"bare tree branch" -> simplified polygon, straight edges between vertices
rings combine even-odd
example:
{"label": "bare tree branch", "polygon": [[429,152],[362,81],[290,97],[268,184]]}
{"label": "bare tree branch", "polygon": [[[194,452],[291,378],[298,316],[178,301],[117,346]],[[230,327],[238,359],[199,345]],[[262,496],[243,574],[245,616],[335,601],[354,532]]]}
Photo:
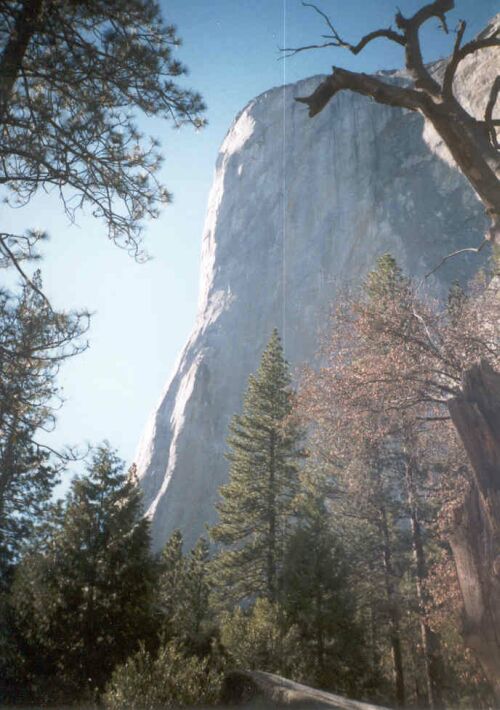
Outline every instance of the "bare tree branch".
{"label": "bare tree branch", "polygon": [[415,88],[421,88],[432,95],[439,96],[441,92],[438,82],[432,78],[425,65],[423,60],[419,38],[420,26],[433,17],[437,18],[442,24],[446,23],[445,14],[455,6],[453,0],[437,0],[424,6],[410,18],[405,18],[400,11],[396,16],[396,24],[403,31],[405,39],[405,46],[406,66],[415,80]]}
{"label": "bare tree branch", "polygon": [[461,44],[466,27],[466,21],[461,20],[457,26],[455,43],[452,56],[446,68],[443,83],[443,94],[446,96],[451,95],[453,81],[458,64],[460,60],[459,57]]}
{"label": "bare tree branch", "polygon": [[488,244],[490,240],[485,238],[478,247],[469,247],[460,249],[453,252],[444,257],[430,272],[425,275],[424,280],[428,279],[432,275],[445,263],[450,259],[454,257],[463,253],[480,253],[484,247]]}
{"label": "bare tree branch", "polygon": [[417,30],[426,22],[433,17],[437,18],[442,23],[446,23],[445,14],[453,9],[454,9],[454,0],[434,0],[434,2],[425,5],[410,18],[406,18],[399,12],[397,13],[396,20],[399,26],[403,28],[409,24],[412,24]]}
{"label": "bare tree branch", "polygon": [[426,97],[423,93],[412,89],[386,83],[370,75],[354,72],[337,67],[333,67],[333,73],[323,81],[310,97],[297,97],[296,101],[306,104],[309,108],[309,116],[312,117],[318,114],[335,94],[343,90],[349,89],[361,94],[372,97],[377,102],[392,106],[403,107],[413,111],[423,110]]}
{"label": "bare tree branch", "polygon": [[406,18],[398,11],[395,22],[401,33],[388,29],[381,29],[365,35],[356,46],[344,40],[338,33],[328,16],[311,3],[302,3],[307,7],[311,7],[322,16],[332,34],[323,36],[327,41],[321,44],[284,50],[289,56],[310,48],[331,46],[347,48],[356,55],[372,40],[381,37],[397,42],[405,48],[406,67],[413,80],[413,86],[399,86],[368,75],[334,67],[331,75],[323,81],[310,96],[296,99],[308,106],[310,117],[317,115],[336,94],[343,90],[350,90],[372,98],[379,103],[420,112],[432,125],[445,143],[457,165],[476,192],[491,220],[487,237],[493,244],[500,240],[500,162],[498,158],[499,144],[496,133],[500,120],[492,116],[500,90],[500,78],[496,80],[490,94],[484,121],[478,120],[468,112],[453,95],[453,81],[459,63],[467,56],[482,49],[500,46],[500,30],[496,29],[487,36],[482,36],[462,46],[466,25],[462,20],[457,27],[453,53],[446,68],[442,86],[431,74],[423,60],[419,36],[420,27],[431,18],[436,18],[447,33],[446,13],[454,8],[454,0],[436,0],[425,5],[410,17]]}
{"label": "bare tree branch", "polygon": [[331,32],[331,35],[322,35],[323,39],[331,40],[321,44],[310,45],[294,48],[283,48],[284,58],[312,49],[319,49],[329,47],[338,47],[348,49],[352,54],[357,55],[371,42],[376,39],[381,38],[387,39],[396,43],[404,47],[405,43],[405,39],[403,35],[389,28],[376,30],[365,35],[361,39],[357,44],[353,44],[345,40],[341,37],[328,16],[315,5],[311,3],[303,2],[302,6],[311,8],[319,14],[324,20]]}
{"label": "bare tree branch", "polygon": [[326,43],[319,44],[305,45],[297,48],[292,47],[280,48],[280,52],[283,52],[281,59],[289,58],[298,54],[302,52],[311,50],[316,49],[321,49],[331,47],[335,47],[340,46],[334,42],[324,42]]}
{"label": "bare tree branch", "polygon": [[[489,98],[485,112],[485,121],[489,137],[492,144],[496,150],[500,150],[500,146],[496,131],[495,126],[500,124],[498,122],[493,120],[493,113],[500,91],[500,75],[496,77],[496,78],[491,89]],[[498,41],[500,46],[500,38]]]}
{"label": "bare tree branch", "polygon": [[460,44],[467,24],[462,20],[457,29],[457,36],[453,54],[451,59],[447,66],[443,82],[443,95],[447,97],[452,96],[452,88],[453,82],[458,65],[467,56],[481,50],[493,47],[500,47],[500,37],[498,37],[499,29],[492,35],[474,40],[467,43],[460,48]]}

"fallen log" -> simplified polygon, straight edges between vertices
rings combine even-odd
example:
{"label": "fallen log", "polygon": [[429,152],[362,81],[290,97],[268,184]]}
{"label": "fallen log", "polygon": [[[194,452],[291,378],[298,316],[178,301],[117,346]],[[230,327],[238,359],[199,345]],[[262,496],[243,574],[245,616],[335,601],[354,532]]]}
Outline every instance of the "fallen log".
{"label": "fallen log", "polygon": [[238,670],[227,673],[224,682],[222,694],[222,702],[227,705],[243,705],[262,709],[267,708],[297,708],[311,710],[334,709],[341,710],[388,710],[379,706],[357,701],[303,685],[277,675],[261,671],[244,671]]}

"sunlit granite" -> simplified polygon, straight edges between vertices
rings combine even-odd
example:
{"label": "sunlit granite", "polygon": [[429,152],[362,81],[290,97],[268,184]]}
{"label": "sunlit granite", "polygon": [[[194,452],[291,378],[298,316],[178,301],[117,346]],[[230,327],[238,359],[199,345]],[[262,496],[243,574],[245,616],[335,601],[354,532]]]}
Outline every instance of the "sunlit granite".
{"label": "sunlit granite", "polygon": [[[282,335],[287,356],[293,367],[313,357],[317,347],[317,336],[341,287],[360,280],[381,253],[391,252],[405,270],[419,277],[432,270],[445,254],[461,247],[480,244],[486,223],[480,203],[448,157],[438,138],[418,114],[383,106],[347,91],[337,96],[317,118],[308,119],[306,108],[293,99],[313,92],[320,78],[314,77],[294,84],[272,89],[252,100],[235,119],[219,151],[203,236],[199,313],[194,328],[142,437],[136,460],[152,525],[155,549],[161,546],[175,527],[181,529],[189,546],[214,519],[218,486],[226,480],[228,467],[224,456],[227,427],[231,416],[240,409],[248,374],[256,369],[262,351],[275,325]],[[498,56],[487,50],[463,63],[455,88],[471,111],[484,107],[487,86],[498,71]],[[465,279],[479,264],[477,257],[458,257],[441,268],[432,279],[433,288],[442,293],[453,278]],[[385,80],[405,81],[404,73],[386,72]],[[443,64],[438,62],[433,71],[441,72]]]}

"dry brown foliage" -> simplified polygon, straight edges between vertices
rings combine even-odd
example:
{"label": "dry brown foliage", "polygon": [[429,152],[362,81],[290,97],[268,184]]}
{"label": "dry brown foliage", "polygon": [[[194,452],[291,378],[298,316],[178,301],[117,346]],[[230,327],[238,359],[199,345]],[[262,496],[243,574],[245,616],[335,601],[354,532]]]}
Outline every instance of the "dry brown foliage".
{"label": "dry brown foliage", "polygon": [[422,430],[449,419],[447,401],[459,391],[462,375],[471,364],[483,358],[494,367],[500,366],[498,290],[500,286],[498,279],[486,286],[486,277],[478,278],[467,294],[458,289],[453,289],[446,307],[424,292],[421,286],[399,275],[387,290],[383,285],[370,291],[369,281],[360,294],[346,294],[334,311],[328,331],[324,335],[320,355],[322,366],[318,369],[306,368],[303,373],[298,404],[312,430],[320,433],[319,442],[328,458],[335,460],[360,437],[373,441],[404,430],[409,421],[420,423]]}

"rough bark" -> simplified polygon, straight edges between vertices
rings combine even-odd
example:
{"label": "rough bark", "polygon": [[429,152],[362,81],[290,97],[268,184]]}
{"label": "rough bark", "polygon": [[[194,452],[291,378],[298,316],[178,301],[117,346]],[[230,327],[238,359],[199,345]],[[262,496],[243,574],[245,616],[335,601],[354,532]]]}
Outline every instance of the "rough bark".
{"label": "rough bark", "polygon": [[472,466],[473,480],[463,505],[456,513],[454,530],[450,540],[464,604],[464,617],[463,632],[466,643],[474,651],[497,698],[500,702],[500,374],[494,371],[486,361],[473,366],[463,377],[462,393],[448,403],[452,420],[462,440]]}

